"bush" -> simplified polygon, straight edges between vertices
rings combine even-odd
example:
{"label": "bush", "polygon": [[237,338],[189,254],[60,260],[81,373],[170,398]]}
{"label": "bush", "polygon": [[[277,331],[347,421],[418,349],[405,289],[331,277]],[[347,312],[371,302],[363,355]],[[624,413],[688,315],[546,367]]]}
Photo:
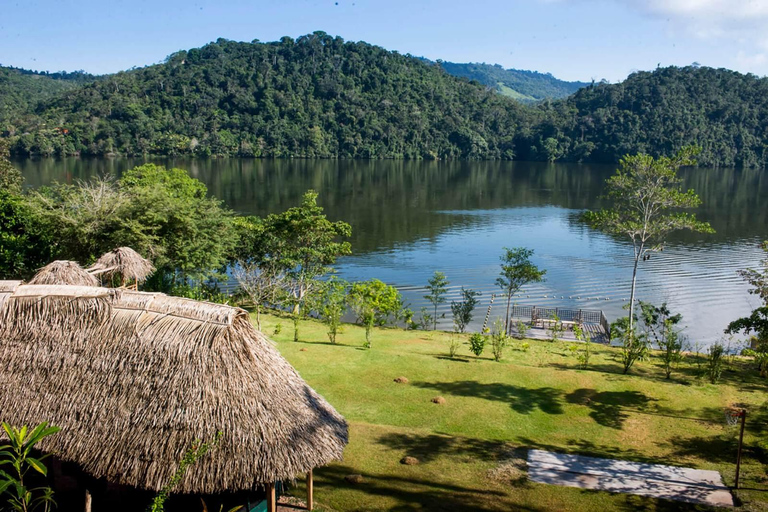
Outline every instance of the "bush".
{"label": "bush", "polygon": [[709,348],[707,362],[707,374],[712,384],[716,384],[721,378],[723,367],[723,362],[724,348],[720,343],[716,343]]}
{"label": "bush", "polygon": [[528,325],[522,321],[518,321],[516,325],[516,337],[521,340],[526,338],[527,333],[529,329]]}
{"label": "bush", "polygon": [[503,351],[508,343],[508,337],[505,330],[504,323],[500,320],[496,320],[494,323],[493,329],[491,337],[493,357],[496,362],[500,361],[503,356]]}
{"label": "bush", "polygon": [[279,323],[275,325],[273,333],[276,336],[280,334],[282,329],[282,325],[283,324]]}
{"label": "bush", "polygon": [[454,358],[457,353],[460,346],[460,342],[458,338],[455,334],[451,334],[449,342],[449,357]]}
{"label": "bush", "polygon": [[483,352],[486,341],[486,336],[480,333],[472,333],[469,338],[470,350],[475,356],[479,357]]}
{"label": "bush", "polygon": [[530,348],[530,344],[526,342],[524,343],[522,343],[520,347],[524,352],[527,352]]}
{"label": "bush", "polygon": [[576,339],[583,342],[583,350],[577,355],[577,359],[581,368],[583,369],[587,369],[591,355],[591,341],[589,337],[585,335],[583,329],[578,325],[574,325],[574,334]]}

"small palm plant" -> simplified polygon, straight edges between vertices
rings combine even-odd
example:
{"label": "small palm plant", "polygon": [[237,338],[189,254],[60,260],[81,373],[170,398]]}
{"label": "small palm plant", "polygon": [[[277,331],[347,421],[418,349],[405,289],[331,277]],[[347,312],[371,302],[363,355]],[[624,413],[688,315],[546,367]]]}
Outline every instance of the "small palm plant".
{"label": "small palm plant", "polygon": [[51,454],[46,454],[39,457],[33,457],[32,452],[36,444],[44,438],[60,431],[60,427],[50,426],[45,421],[31,430],[26,426],[16,429],[3,421],[2,427],[9,439],[9,444],[0,446],[0,468],[10,467],[8,471],[0,469],[0,496],[5,496],[10,510],[17,512],[30,512],[40,509],[46,512],[56,503],[53,499],[53,492],[50,487],[27,488],[25,481],[26,474],[31,470],[47,477],[47,467],[41,462]]}

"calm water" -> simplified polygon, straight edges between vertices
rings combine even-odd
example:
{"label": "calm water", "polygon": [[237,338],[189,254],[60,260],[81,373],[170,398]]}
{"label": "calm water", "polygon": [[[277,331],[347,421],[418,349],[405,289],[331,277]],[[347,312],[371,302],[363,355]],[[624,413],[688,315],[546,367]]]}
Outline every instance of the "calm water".
{"label": "calm water", "polygon": [[[280,211],[297,204],[306,189],[316,189],[330,219],[350,221],[354,254],[339,261],[339,275],[350,280],[377,278],[398,287],[416,312],[426,303],[421,289],[435,269],[445,272],[451,283],[449,301],[457,296],[461,285],[483,291],[482,306],[476,312],[480,324],[492,293],[502,247],[526,246],[535,250],[535,263],[548,270],[546,283],[529,286],[516,300],[522,304],[603,309],[612,321],[627,302],[631,272],[631,247],[626,243],[586,229],[576,218],[584,208],[598,208],[605,178],[615,169],[607,166],[505,162],[471,162],[447,163],[278,160],[177,160],[159,162],[184,168],[207,185],[210,191],[238,212],[259,215]],[[640,264],[638,298],[658,303],[666,300],[674,311],[682,312],[690,343],[709,344],[721,339],[726,323],[758,306],[735,270],[757,264],[762,256],[757,243],[768,238],[768,174],[759,171],[724,169],[692,169],[684,171],[685,185],[696,190],[704,201],[698,217],[711,223],[718,233],[711,235],[686,234],[674,237],[663,252]],[[84,179],[102,173],[119,174],[142,161],[125,159],[96,160],[68,159],[18,162],[30,186]],[[451,328],[448,304],[440,326]],[[494,307],[494,314],[501,314],[501,306]]]}

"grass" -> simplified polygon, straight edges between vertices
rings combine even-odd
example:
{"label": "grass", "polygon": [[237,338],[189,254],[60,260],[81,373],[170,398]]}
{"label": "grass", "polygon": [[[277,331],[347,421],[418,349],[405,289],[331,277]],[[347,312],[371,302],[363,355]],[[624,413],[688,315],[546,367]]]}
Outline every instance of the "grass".
{"label": "grass", "polygon": [[[276,341],[278,349],[310,385],[334,405],[350,422],[350,439],[343,462],[316,470],[316,498],[322,510],[444,510],[448,511],[567,510],[692,510],[692,505],[622,495],[529,483],[520,473],[499,471],[506,453],[514,449],[537,448],[572,453],[718,470],[728,486],[733,484],[737,429],[725,426],[723,408],[732,404],[747,404],[750,410],[742,470],[742,488],[734,494],[744,510],[762,510],[768,498],[764,454],[758,443],[768,414],[764,409],[766,383],[744,360],[729,361],[721,383],[715,386],[699,376],[704,357],[689,356],[667,381],[658,360],[636,363],[629,375],[622,375],[619,350],[595,345],[589,370],[581,370],[568,342],[527,341],[531,348],[522,351],[520,340],[507,349],[501,362],[492,361],[489,346],[481,357],[470,356],[466,336],[456,358],[447,357],[450,333],[375,329],[370,350],[363,349],[364,329],[347,325],[335,345],[328,343],[323,324],[309,320],[301,323],[301,342],[292,342],[292,326],[288,319],[265,315],[262,320],[264,332]],[[418,457],[422,464],[409,467],[398,462],[406,455]],[[349,474],[362,474],[366,482],[355,485],[343,480]],[[446,398],[444,406],[430,403],[437,395]],[[393,382],[398,375],[409,378],[407,385]],[[273,334],[277,323],[283,324],[280,334]]]}

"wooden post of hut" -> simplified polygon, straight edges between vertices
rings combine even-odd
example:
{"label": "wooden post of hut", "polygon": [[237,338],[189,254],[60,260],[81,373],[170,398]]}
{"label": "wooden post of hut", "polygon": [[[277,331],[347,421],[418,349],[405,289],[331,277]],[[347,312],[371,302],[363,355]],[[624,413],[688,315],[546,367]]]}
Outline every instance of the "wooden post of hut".
{"label": "wooden post of hut", "polygon": [[306,478],[307,494],[307,510],[312,511],[314,507],[313,506],[313,472],[311,469],[307,474]]}
{"label": "wooden post of hut", "polygon": [[275,483],[270,483],[266,485],[267,503],[267,512],[276,512],[276,498]]}

